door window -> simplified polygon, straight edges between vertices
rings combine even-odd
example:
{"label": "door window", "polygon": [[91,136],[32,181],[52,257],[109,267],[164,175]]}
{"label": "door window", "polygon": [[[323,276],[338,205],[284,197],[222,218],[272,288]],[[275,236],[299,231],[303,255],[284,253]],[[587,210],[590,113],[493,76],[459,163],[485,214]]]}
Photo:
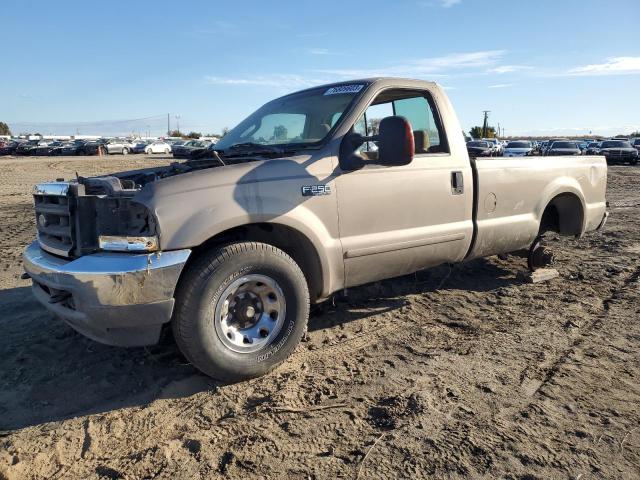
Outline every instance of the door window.
{"label": "door window", "polygon": [[[433,102],[427,92],[404,90],[391,90],[380,93],[365,113],[354,125],[354,132],[367,136],[378,134],[380,121],[387,116],[397,115],[405,117],[411,124],[414,134],[416,155],[423,154],[448,152],[448,148],[442,127]],[[374,159],[377,154],[377,145],[373,142],[367,142],[357,151],[367,158]]]}

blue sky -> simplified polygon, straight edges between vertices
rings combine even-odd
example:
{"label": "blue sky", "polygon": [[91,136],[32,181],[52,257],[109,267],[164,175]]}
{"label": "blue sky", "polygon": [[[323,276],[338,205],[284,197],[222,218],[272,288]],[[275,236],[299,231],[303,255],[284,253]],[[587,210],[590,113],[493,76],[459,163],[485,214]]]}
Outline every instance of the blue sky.
{"label": "blue sky", "polygon": [[265,1],[106,1],[2,1],[0,39],[4,47],[0,59],[0,120],[8,122],[15,131],[40,129],[45,133],[91,133],[96,129],[150,129],[158,135],[166,128],[166,112],[170,112],[173,127],[179,114],[180,129],[213,132],[235,124],[270,98],[312,85],[372,75],[388,75],[430,79],[446,87],[465,130],[481,122],[482,110],[491,110],[491,123],[503,125],[507,135],[529,134],[548,135],[597,133],[606,135],[640,129],[640,10],[639,0],[494,0],[490,2],[473,0]]}

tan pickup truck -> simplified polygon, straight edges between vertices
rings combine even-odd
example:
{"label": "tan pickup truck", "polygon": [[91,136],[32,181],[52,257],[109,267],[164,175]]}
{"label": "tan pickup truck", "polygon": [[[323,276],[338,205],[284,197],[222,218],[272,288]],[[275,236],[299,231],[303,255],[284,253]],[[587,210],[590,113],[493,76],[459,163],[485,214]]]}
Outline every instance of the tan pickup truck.
{"label": "tan pickup truck", "polygon": [[218,143],[209,158],[167,166],[36,185],[34,193],[38,238],[24,253],[24,268],[33,281],[34,295],[49,311],[89,337],[105,343],[126,346],[149,345],[158,341],[163,328],[170,325],[181,351],[199,370],[224,381],[235,381],[263,374],[291,355],[306,330],[310,302],[318,302],[347,287],[406,274],[443,263],[530,249],[530,266],[535,269],[537,239],[547,230],[578,237],[601,227],[606,219],[606,162],[601,156],[497,158],[469,159],[457,117],[442,88],[431,82],[379,77],[316,87],[272,100],[243,121]]}

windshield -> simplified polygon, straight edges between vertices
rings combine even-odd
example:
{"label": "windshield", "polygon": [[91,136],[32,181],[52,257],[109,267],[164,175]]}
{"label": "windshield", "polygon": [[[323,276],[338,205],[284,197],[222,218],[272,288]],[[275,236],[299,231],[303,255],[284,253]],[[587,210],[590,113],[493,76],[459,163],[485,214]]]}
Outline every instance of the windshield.
{"label": "windshield", "polygon": [[630,148],[631,146],[629,142],[623,141],[606,141],[602,143],[602,148]]}
{"label": "windshield", "polygon": [[507,148],[530,148],[530,144],[527,142],[522,141],[520,142],[509,142],[506,147]]}
{"label": "windshield", "polygon": [[364,84],[317,88],[297,93],[280,98],[266,104],[243,121],[216,144],[216,150],[224,150],[234,145],[247,143],[251,144],[283,146],[292,145],[304,146],[320,142],[325,138],[333,126],[338,122],[353,100],[364,87]]}
{"label": "windshield", "polygon": [[599,147],[599,144],[597,142],[593,142],[588,145],[588,148],[595,148]]}
{"label": "windshield", "polygon": [[489,147],[488,143],[483,141],[473,141],[471,142],[470,142],[466,145],[473,147],[485,147],[485,148]]}
{"label": "windshield", "polygon": [[571,142],[554,142],[552,146],[553,149],[561,148],[568,149],[576,149],[577,147],[575,143]]}

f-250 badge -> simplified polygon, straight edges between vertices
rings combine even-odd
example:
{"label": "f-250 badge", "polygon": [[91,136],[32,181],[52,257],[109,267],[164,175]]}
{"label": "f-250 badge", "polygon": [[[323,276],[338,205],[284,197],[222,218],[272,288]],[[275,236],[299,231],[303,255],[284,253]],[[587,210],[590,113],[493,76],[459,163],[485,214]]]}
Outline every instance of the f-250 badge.
{"label": "f-250 badge", "polygon": [[302,196],[314,196],[331,195],[331,189],[329,185],[310,185],[308,186],[302,186],[301,190],[302,192]]}

